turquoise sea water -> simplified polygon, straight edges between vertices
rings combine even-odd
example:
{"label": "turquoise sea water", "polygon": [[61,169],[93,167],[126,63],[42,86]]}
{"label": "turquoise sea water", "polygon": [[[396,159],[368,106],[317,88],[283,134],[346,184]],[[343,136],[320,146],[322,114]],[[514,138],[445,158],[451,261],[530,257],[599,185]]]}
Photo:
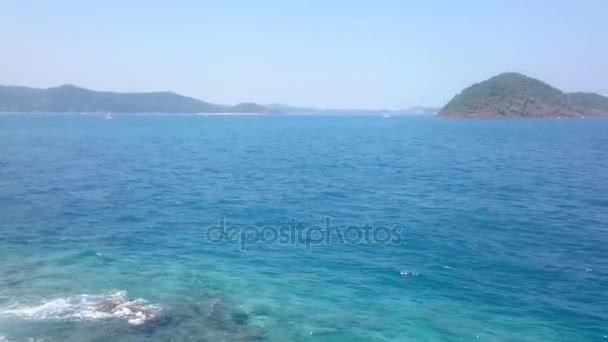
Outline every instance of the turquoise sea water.
{"label": "turquoise sea water", "polygon": [[[0,115],[0,341],[608,341],[608,119],[503,120],[448,120],[432,118],[327,117],[221,117],[117,114],[112,121],[91,115]],[[295,236],[292,227],[304,227],[303,235]],[[217,235],[223,221],[225,236]]]}

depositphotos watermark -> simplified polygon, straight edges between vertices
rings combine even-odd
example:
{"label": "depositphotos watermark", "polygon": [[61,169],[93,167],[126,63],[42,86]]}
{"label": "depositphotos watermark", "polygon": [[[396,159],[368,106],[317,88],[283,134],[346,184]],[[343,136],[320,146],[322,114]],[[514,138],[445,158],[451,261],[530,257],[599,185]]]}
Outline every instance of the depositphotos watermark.
{"label": "depositphotos watermark", "polygon": [[322,225],[308,225],[303,222],[292,219],[284,225],[253,225],[231,224],[227,222],[226,217],[221,217],[218,225],[207,228],[205,232],[205,241],[216,244],[230,244],[237,245],[239,249],[246,250],[248,246],[256,244],[269,244],[302,246],[308,251],[314,246],[338,244],[359,245],[402,244],[404,240],[403,236],[404,230],[400,225],[387,226],[382,225],[374,226],[368,224],[347,226],[341,225],[332,225],[332,218],[326,217]]}

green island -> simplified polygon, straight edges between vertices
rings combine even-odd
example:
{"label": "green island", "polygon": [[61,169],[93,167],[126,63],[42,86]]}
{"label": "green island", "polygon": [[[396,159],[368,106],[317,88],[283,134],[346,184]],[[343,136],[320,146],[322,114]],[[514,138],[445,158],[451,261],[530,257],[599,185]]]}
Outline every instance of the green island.
{"label": "green island", "polygon": [[360,115],[435,115],[438,109],[431,107],[413,107],[395,110],[381,109],[347,109],[300,107],[281,104],[274,104],[264,105],[252,102],[242,102],[235,105],[224,105],[207,102],[172,92],[136,92],[124,93],[92,90],[68,84],[56,87],[46,88],[37,88],[18,86],[0,85],[0,112],[37,112],[60,113],[94,113],[103,112],[126,113],[183,113],[222,114],[271,114],[304,115]]}
{"label": "green island", "polygon": [[64,85],[45,89],[16,86],[0,86],[0,111],[9,112],[32,112],[36,111],[55,112],[113,112],[136,113],[146,112],[171,113],[261,113],[270,111],[266,107],[252,103],[243,103],[232,106],[209,103],[194,98],[181,95],[171,92],[122,93],[90,90],[72,85]]}
{"label": "green island", "polygon": [[473,85],[465,89],[445,105],[439,112],[438,116],[449,117],[479,118],[488,117],[567,117],[604,116],[608,115],[608,98],[594,93],[566,93],[541,81],[525,75],[513,72],[508,72],[500,74],[482,82]]}

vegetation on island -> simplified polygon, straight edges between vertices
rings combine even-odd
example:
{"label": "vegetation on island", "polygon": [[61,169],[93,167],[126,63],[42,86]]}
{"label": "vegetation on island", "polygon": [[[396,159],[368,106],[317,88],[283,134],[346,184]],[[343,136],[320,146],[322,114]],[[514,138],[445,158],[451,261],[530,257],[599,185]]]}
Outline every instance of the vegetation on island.
{"label": "vegetation on island", "polygon": [[95,91],[71,85],[64,85],[57,87],[44,89],[16,86],[0,86],[0,112],[49,112],[53,113],[72,112],[104,112],[127,113],[253,113],[311,115],[434,115],[438,109],[426,107],[414,107],[401,110],[340,109],[323,109],[308,107],[296,107],[280,104],[263,105],[251,102],[243,102],[233,106],[215,104],[170,92],[126,93]]}
{"label": "vegetation on island", "polygon": [[438,115],[442,116],[463,117],[546,117],[569,116],[602,115],[608,115],[608,98],[592,93],[577,93],[567,94],[541,81],[518,73],[508,72],[493,77],[485,81],[473,85],[465,89],[441,109]]}
{"label": "vegetation on island", "polygon": [[269,111],[265,106],[249,103],[241,104],[234,106],[219,105],[202,101],[189,97],[170,92],[130,93],[123,93],[96,91],[69,85],[64,85],[57,87],[43,89],[13,86],[0,86],[0,111],[9,112],[29,112],[33,111],[56,112],[107,112],[140,113],[191,113],[254,112],[259,113]]}
{"label": "vegetation on island", "polygon": [[602,96],[598,94],[594,93],[582,92],[576,92],[567,94],[570,103],[577,107],[584,108],[588,115],[606,115],[608,112],[608,97]]}

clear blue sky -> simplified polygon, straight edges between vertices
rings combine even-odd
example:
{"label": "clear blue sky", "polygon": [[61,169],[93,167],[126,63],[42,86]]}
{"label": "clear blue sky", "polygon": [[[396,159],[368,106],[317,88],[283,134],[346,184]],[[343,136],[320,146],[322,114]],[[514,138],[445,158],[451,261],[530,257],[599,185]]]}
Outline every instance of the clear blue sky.
{"label": "clear blue sky", "polygon": [[414,105],[441,106],[465,86],[504,71],[518,71],[539,78],[564,90],[583,90],[608,94],[608,1],[604,0],[465,0],[461,1],[371,0],[219,0],[215,1],[57,0],[2,0],[0,15],[0,83],[45,87],[68,83],[101,90],[134,91],[170,90],[212,102],[231,103],[250,101],[331,107],[396,108]]}

